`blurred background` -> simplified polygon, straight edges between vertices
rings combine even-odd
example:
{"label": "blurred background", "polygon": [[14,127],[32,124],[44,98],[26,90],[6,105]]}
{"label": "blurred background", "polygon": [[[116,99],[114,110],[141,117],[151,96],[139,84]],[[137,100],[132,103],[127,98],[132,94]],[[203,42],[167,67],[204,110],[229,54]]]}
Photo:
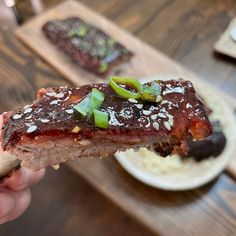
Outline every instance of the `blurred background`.
{"label": "blurred background", "polygon": [[[98,160],[82,160],[74,170],[63,164],[58,171],[48,168],[45,178],[37,185],[32,188],[32,202],[28,210],[20,217],[12,222],[0,226],[0,235],[74,235],[174,235],[178,234],[185,235],[236,235],[236,214],[235,201],[236,197],[235,168],[227,169],[214,181],[202,187],[193,190],[172,192],[151,187],[140,182],[126,172],[114,158]],[[231,31],[227,32],[223,42],[230,41],[230,49],[221,48],[223,53],[216,52],[214,47],[236,15],[236,0],[110,0],[80,0],[84,4],[141,40],[179,63],[187,69],[192,71],[215,88],[219,89],[226,97],[230,97],[232,113],[236,107],[236,61],[232,55],[236,54],[235,45]],[[52,9],[64,1],[56,0],[1,0],[0,8],[0,113],[30,103],[34,100],[36,91],[41,87],[73,85],[56,70],[19,40],[15,35],[15,30],[21,26],[30,22],[35,17],[45,14],[48,9]],[[225,97],[219,94],[218,98],[228,101]]]}

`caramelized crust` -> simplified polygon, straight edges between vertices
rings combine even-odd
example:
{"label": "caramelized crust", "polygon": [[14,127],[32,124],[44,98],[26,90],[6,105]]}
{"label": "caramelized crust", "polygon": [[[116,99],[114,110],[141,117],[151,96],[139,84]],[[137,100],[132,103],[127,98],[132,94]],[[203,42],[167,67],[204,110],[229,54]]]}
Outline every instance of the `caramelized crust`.
{"label": "caramelized crust", "polygon": [[[161,94],[164,100],[160,103],[143,103],[142,101],[126,100],[117,95],[107,84],[98,84],[86,85],[78,88],[64,87],[42,89],[38,91],[37,99],[33,104],[20,108],[14,113],[4,113],[3,118],[2,146],[4,150],[14,150],[19,143],[21,145],[27,142],[38,140],[61,140],[65,138],[73,140],[73,142],[80,142],[84,140],[91,140],[95,138],[99,138],[109,140],[110,142],[128,145],[133,145],[137,144],[136,139],[148,137],[152,138],[149,142],[164,156],[174,151],[179,152],[184,149],[183,141],[187,136],[191,136],[196,139],[202,139],[211,134],[211,126],[205,111],[204,106],[198,97],[193,87],[191,82],[182,80],[170,80],[168,81],[158,81],[161,87]],[[93,118],[89,119],[76,115],[73,110],[73,106],[86,96],[93,88],[96,88],[105,94],[105,100],[100,109],[102,111],[106,111],[109,115],[109,129],[95,128]],[[75,134],[72,130],[76,127],[79,127],[79,131]],[[157,137],[156,142],[153,137]],[[166,143],[164,148],[163,143]]]}

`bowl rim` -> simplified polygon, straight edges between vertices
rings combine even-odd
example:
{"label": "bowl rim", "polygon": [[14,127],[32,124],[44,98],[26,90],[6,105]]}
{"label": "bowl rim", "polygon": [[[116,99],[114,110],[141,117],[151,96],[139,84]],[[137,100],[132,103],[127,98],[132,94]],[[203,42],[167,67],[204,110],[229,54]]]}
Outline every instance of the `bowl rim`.
{"label": "bowl rim", "polygon": [[[206,184],[216,178],[226,167],[228,163],[232,156],[234,149],[231,144],[231,147],[225,147],[230,148],[227,153],[229,155],[224,155],[225,149],[221,155],[220,154],[221,160],[219,157],[213,159],[216,163],[218,158],[219,164],[214,163],[214,168],[210,171],[209,171],[204,175],[200,175],[199,177],[192,180],[188,182],[177,182],[174,184],[166,179],[162,176],[154,175],[147,171],[141,169],[136,166],[132,165],[132,162],[128,160],[126,152],[121,152],[115,154],[116,159],[127,172],[142,182],[150,186],[161,189],[166,190],[178,191],[182,190],[188,190],[196,188]],[[173,75],[153,75],[155,76],[150,76],[142,78],[139,81],[143,83],[151,81],[155,79],[159,79],[160,78],[165,80],[173,78],[179,78],[179,76]],[[229,119],[236,121],[235,117],[232,111]],[[226,108],[232,110],[230,106],[225,102]],[[236,134],[236,124],[232,127],[234,127]],[[236,135],[234,138],[236,142]],[[204,96],[204,91],[202,95]]]}

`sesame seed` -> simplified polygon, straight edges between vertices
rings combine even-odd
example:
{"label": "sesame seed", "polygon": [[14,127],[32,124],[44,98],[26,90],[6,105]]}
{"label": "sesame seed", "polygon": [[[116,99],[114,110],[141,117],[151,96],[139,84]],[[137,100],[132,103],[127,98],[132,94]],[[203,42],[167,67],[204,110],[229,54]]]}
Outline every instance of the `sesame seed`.
{"label": "sesame seed", "polygon": [[24,111],[24,114],[30,113],[32,110],[32,108],[28,107],[30,108],[26,108]]}
{"label": "sesame seed", "polygon": [[158,113],[157,115],[161,118],[166,118],[166,115],[162,113]]}
{"label": "sesame seed", "polygon": [[151,111],[147,110],[143,110],[143,114],[146,115],[150,115],[151,113]]}
{"label": "sesame seed", "polygon": [[15,120],[22,118],[22,115],[20,114],[15,114],[12,118]]}
{"label": "sesame seed", "polygon": [[157,114],[155,114],[151,116],[152,121],[153,120],[156,120],[157,118]]}
{"label": "sesame seed", "polygon": [[163,100],[161,103],[161,105],[168,103],[168,101],[167,100]]}
{"label": "sesame seed", "polygon": [[45,95],[47,95],[51,97],[55,96],[57,94],[54,92],[49,92]]}
{"label": "sesame seed", "polygon": [[169,118],[168,122],[170,126],[173,126],[174,122],[173,117],[171,114],[167,114],[168,119]]}
{"label": "sesame seed", "polygon": [[167,130],[171,130],[171,126],[170,126],[169,122],[165,121],[164,124],[164,125]]}
{"label": "sesame seed", "polygon": [[128,101],[132,103],[138,103],[138,101],[132,98],[129,98]]}
{"label": "sesame seed", "polygon": [[143,108],[143,104],[134,104],[138,109],[142,109]]}
{"label": "sesame seed", "polygon": [[187,110],[188,108],[192,108],[192,105],[188,103],[186,105]]}
{"label": "sesame seed", "polygon": [[26,132],[29,133],[31,133],[35,131],[36,129],[37,131],[37,126],[35,125],[33,125],[29,127]]}
{"label": "sesame seed", "polygon": [[54,105],[58,104],[59,100],[52,100],[54,101],[50,102],[50,105]]}
{"label": "sesame seed", "polygon": [[41,119],[39,120],[43,123],[47,123],[51,120],[47,119]]}
{"label": "sesame seed", "polygon": [[173,121],[173,117],[172,119],[168,119],[170,120],[168,121],[171,127],[172,125],[173,127],[174,122]]}
{"label": "sesame seed", "polygon": [[32,106],[30,105],[26,105],[22,108],[26,109]]}
{"label": "sesame seed", "polygon": [[69,114],[73,114],[74,110],[73,112],[73,109],[69,109],[64,111]]}
{"label": "sesame seed", "polygon": [[63,93],[59,93],[55,95],[56,98],[60,98],[64,97],[64,94]]}
{"label": "sesame seed", "polygon": [[155,122],[153,124],[153,128],[157,130],[159,130],[159,123]]}
{"label": "sesame seed", "polygon": [[32,118],[32,114],[28,116],[24,119],[28,120]]}
{"label": "sesame seed", "polygon": [[185,91],[183,87],[177,87],[173,88],[169,86],[167,86],[168,88],[168,90],[166,90],[163,92],[163,96],[164,95],[171,93],[179,93],[184,94]]}

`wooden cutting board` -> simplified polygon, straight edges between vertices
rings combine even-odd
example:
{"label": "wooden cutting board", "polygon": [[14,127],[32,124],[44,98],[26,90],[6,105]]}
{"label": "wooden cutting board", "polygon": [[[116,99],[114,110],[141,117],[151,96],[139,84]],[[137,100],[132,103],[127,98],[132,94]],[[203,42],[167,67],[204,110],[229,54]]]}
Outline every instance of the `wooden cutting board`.
{"label": "wooden cutting board", "polygon": [[[16,30],[17,37],[49,63],[68,80],[72,81],[75,85],[79,85],[95,81],[102,81],[99,78],[79,68],[75,65],[62,53],[45,38],[41,31],[41,26],[49,20],[57,18],[63,18],[71,16],[77,16],[93,24],[114,37],[132,51],[135,55],[130,64],[122,73],[127,76],[131,76],[140,78],[152,75],[165,74],[171,74],[191,80],[195,84],[201,84],[207,89],[212,90],[231,105],[234,110],[236,107],[236,101],[230,97],[213,87],[193,73],[184,68],[179,64],[175,62],[162,53],[156,50],[114,24],[107,19],[80,3],[73,1],[68,1],[42,14]],[[165,229],[165,219],[178,221],[179,216],[175,214],[172,210],[162,211],[162,206],[161,208],[150,193],[157,194],[154,190],[141,184],[138,185],[133,179],[131,185],[122,181],[126,178],[117,163],[113,160],[93,160],[92,166],[90,160],[85,159],[78,162],[70,162],[68,165],[108,196],[120,206],[141,221],[146,223],[150,228],[157,232],[158,227],[162,233]],[[232,162],[228,166],[226,170],[236,177],[236,159],[232,158]],[[195,214],[193,211],[193,216],[201,215],[204,216],[204,202],[202,208],[196,209]],[[145,198],[136,192],[137,186],[142,189],[142,194],[146,194]],[[183,232],[173,225],[173,232]],[[198,224],[192,226],[191,232],[194,232]],[[148,200],[148,206],[144,203]],[[209,222],[213,219],[207,218]],[[135,191],[132,196],[131,191]],[[110,168],[114,166],[114,170]],[[186,222],[190,219],[186,218]],[[214,220],[211,224],[214,225]]]}
{"label": "wooden cutting board", "polygon": [[[190,80],[194,83],[201,83],[207,88],[214,89],[213,87],[193,73],[184,68],[176,62],[175,62],[159,51],[146,44],[126,31],[120,28],[104,17],[93,11],[81,3],[73,1],[68,1],[51,9],[22,26],[16,30],[16,36],[37,53],[50,64],[67,79],[74,83],[75,85],[79,85],[96,81],[103,81],[99,78],[73,64],[69,58],[61,52],[47,40],[41,30],[42,26],[49,20],[54,19],[62,19],[71,16],[77,16],[93,24],[114,37],[132,51],[134,52],[135,56],[132,60],[129,66],[122,71],[122,74],[128,76],[133,76],[137,78],[141,78],[146,76],[162,74],[173,74]],[[232,106],[232,110],[236,108],[236,101],[222,92],[215,89],[216,92]],[[232,161],[227,170],[236,177],[236,161]]]}
{"label": "wooden cutting board", "polygon": [[236,26],[236,16],[230,23],[226,30],[225,31],[221,36],[214,46],[214,49],[218,52],[229,56],[236,59],[236,42],[235,42],[231,39],[230,32],[234,26],[235,28]]}

